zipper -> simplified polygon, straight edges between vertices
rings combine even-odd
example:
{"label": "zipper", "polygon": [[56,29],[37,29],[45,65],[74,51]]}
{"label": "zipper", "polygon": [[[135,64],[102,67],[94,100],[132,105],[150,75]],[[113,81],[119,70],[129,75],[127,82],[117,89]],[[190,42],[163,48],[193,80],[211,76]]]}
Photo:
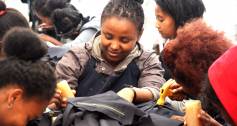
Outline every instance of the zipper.
{"label": "zipper", "polygon": [[82,105],[86,106],[99,107],[103,108],[108,109],[122,116],[125,116],[125,113],[122,112],[115,108],[108,105],[94,103],[90,103],[80,102],[76,102],[76,106],[77,105],[81,106],[80,105],[84,106]]}

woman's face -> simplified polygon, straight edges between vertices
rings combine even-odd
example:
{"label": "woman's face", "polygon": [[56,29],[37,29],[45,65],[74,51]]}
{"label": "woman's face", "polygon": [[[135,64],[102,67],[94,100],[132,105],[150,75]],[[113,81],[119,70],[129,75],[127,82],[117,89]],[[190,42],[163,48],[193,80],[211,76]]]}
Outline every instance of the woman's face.
{"label": "woman's face", "polygon": [[140,36],[141,33],[138,32],[136,27],[134,23],[131,21],[125,18],[120,18],[113,16],[115,17],[109,17],[102,22],[101,31],[101,43],[102,55],[104,59],[112,65],[116,65],[118,64],[128,56],[135,46],[137,41],[139,40]]}
{"label": "woman's face", "polygon": [[176,29],[177,31],[174,19],[168,14],[161,9],[159,5],[157,5],[155,10],[156,20],[156,27],[160,33],[163,38],[167,39],[171,39],[175,37],[176,35]]}
{"label": "woman's face", "polygon": [[49,29],[53,28],[53,24],[52,20],[49,19],[51,18],[43,16],[39,14],[37,14],[37,17],[41,20],[41,24],[38,26],[41,28]]}
{"label": "woman's face", "polygon": [[[1,95],[0,96],[0,125],[3,126],[24,126],[26,125],[28,121],[32,120],[40,116],[44,111],[48,104],[48,101],[44,101],[38,100],[35,98],[31,98],[27,99],[23,98],[22,93],[20,90],[16,89],[10,89],[7,91],[0,91]],[[3,93],[7,95],[2,95]]]}

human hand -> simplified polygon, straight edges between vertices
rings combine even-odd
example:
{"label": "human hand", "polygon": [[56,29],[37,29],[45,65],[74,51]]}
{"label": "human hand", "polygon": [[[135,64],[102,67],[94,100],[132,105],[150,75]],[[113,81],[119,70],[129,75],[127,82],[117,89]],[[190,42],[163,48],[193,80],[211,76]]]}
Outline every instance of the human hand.
{"label": "human hand", "polygon": [[44,29],[52,29],[53,27],[53,25],[45,23],[42,23],[38,25],[38,29],[41,29],[39,28]]}
{"label": "human hand", "polygon": [[[207,113],[203,110],[201,110],[199,114],[197,116],[200,121],[198,122],[200,122],[200,126],[223,126],[221,124],[214,119]],[[184,126],[188,126],[185,120],[184,122]]]}
{"label": "human hand", "polygon": [[134,89],[126,87],[126,88],[121,89],[119,92],[117,92],[118,95],[124,99],[130,102],[132,102],[134,98],[135,94],[135,93]]}
{"label": "human hand", "polygon": [[[65,108],[67,106],[68,102],[68,98],[62,96],[62,92],[60,90],[56,90],[54,97],[53,97],[49,103],[48,108],[54,110],[60,109],[61,108]],[[74,91],[73,89],[72,91],[75,96],[76,92],[75,89]]]}
{"label": "human hand", "polygon": [[169,118],[171,119],[176,120],[183,122],[184,122],[184,116],[173,115]]}
{"label": "human hand", "polygon": [[178,101],[182,101],[182,100],[187,98],[186,94],[184,92],[183,88],[180,84],[176,83],[172,83],[169,88],[170,90],[172,95],[169,96],[170,99]]}
{"label": "human hand", "polygon": [[61,102],[61,96],[62,98],[61,93],[61,91],[60,90],[56,90],[56,91],[53,97],[50,101],[48,107],[49,109],[54,110],[59,109],[61,105],[60,106]]}
{"label": "human hand", "polygon": [[202,126],[223,126],[213,118],[207,113],[203,110],[202,109],[198,115],[198,117],[200,121]]}
{"label": "human hand", "polygon": [[42,41],[49,42],[57,46],[60,46],[64,44],[62,43],[56,39],[48,35],[41,33],[43,34],[39,34],[39,37]]}

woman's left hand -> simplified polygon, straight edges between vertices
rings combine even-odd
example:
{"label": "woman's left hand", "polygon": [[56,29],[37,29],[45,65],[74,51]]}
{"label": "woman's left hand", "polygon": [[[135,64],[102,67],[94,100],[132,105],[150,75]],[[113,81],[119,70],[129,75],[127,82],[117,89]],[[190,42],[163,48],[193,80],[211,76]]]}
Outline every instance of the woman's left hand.
{"label": "woman's left hand", "polygon": [[[200,126],[223,126],[213,118],[207,113],[203,110],[201,110],[197,117],[198,117],[200,122]],[[185,120],[184,122],[184,126],[188,126]]]}
{"label": "woman's left hand", "polygon": [[202,126],[223,126],[213,118],[207,113],[203,110],[201,110],[200,115],[199,113],[198,117],[200,121]]}

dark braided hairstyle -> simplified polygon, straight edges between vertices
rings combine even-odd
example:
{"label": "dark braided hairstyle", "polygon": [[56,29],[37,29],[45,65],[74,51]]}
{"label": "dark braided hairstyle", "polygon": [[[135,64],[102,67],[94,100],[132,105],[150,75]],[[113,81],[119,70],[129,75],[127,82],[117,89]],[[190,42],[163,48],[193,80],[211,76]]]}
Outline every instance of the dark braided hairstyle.
{"label": "dark braided hairstyle", "polygon": [[102,13],[101,20],[101,24],[108,18],[114,16],[121,18],[126,18],[132,21],[135,25],[138,31],[138,33],[141,33],[143,28],[144,20],[144,14],[143,9],[141,5],[143,2],[143,0],[111,0],[105,7]]}

